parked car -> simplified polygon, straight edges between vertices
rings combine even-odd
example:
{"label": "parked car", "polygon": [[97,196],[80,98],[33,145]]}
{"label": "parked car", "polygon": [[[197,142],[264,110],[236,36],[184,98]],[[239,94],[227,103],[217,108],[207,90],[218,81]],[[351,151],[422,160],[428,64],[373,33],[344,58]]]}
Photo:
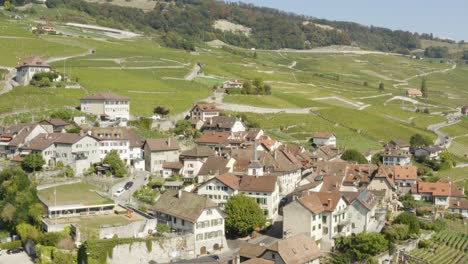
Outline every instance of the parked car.
{"label": "parked car", "polygon": [[15,254],[23,252],[23,249],[19,248],[15,248],[7,250],[7,254]]}
{"label": "parked car", "polygon": [[117,197],[123,194],[126,190],[127,189],[121,188],[117,190],[114,194],[114,196],[118,196]]}
{"label": "parked car", "polygon": [[133,181],[130,181],[126,183],[124,187],[126,191],[127,190],[130,189],[133,185],[134,184]]}

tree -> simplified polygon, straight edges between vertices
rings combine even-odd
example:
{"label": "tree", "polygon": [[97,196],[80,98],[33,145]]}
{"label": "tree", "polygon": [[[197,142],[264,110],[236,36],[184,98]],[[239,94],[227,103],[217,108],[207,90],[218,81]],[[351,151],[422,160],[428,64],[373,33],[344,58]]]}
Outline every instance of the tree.
{"label": "tree", "polygon": [[21,163],[21,167],[25,170],[30,172],[34,171],[38,171],[42,169],[46,162],[45,161],[41,155],[36,153],[31,153],[24,157],[22,162]]}
{"label": "tree", "polygon": [[195,129],[192,126],[191,122],[188,120],[178,120],[176,124],[174,130],[173,129],[174,134],[179,135],[183,135],[185,139],[186,138],[194,138],[199,132]]}
{"label": "tree", "polygon": [[378,153],[377,153],[373,155],[372,154],[371,163],[377,165],[383,164],[382,163],[382,153],[380,152]]}
{"label": "tree", "polygon": [[348,149],[342,154],[341,159],[349,161],[354,161],[358,163],[359,164],[367,164],[368,162],[364,156],[358,151],[353,149]]}
{"label": "tree", "polygon": [[415,214],[410,214],[405,212],[398,215],[394,221],[395,224],[403,224],[408,225],[409,229],[409,234],[419,234],[420,230],[420,227],[418,219]]}
{"label": "tree", "polygon": [[264,87],[264,91],[266,95],[271,95],[271,89],[272,89],[270,84],[265,84]]}
{"label": "tree", "polygon": [[258,77],[257,77],[253,80],[252,84],[255,88],[255,94],[260,95],[264,94],[265,90],[264,89],[264,83],[262,78]]}
{"label": "tree", "polygon": [[22,223],[16,226],[16,231],[21,238],[22,242],[24,243],[29,239],[34,240],[32,241],[37,241],[37,237],[38,238],[40,233],[38,229],[35,227],[29,224],[25,223]]}
{"label": "tree", "polygon": [[405,195],[400,198],[401,203],[402,202],[404,209],[409,210],[411,210],[415,208],[416,206],[416,202],[414,198],[410,193],[406,193]]}
{"label": "tree", "polygon": [[456,166],[456,163],[455,158],[453,154],[447,151],[443,151],[443,152],[439,154],[440,163],[439,168],[439,170],[447,170],[452,168]]}
{"label": "tree", "polygon": [[12,204],[8,203],[3,207],[3,209],[0,215],[3,222],[11,222],[14,218],[15,213],[16,209]]}
{"label": "tree", "polygon": [[107,164],[113,169],[114,175],[114,176],[119,177],[123,177],[127,175],[127,171],[125,167],[125,163],[121,160],[119,155],[117,151],[116,150],[112,150],[112,151],[108,153],[102,162],[103,164]]}
{"label": "tree", "polygon": [[344,253],[349,256],[351,260],[355,260],[360,261],[362,260],[371,261],[372,257],[388,249],[388,242],[383,235],[376,233],[368,233],[364,232],[358,234],[345,237],[337,237],[335,242],[336,247],[339,251]]}
{"label": "tree", "polygon": [[379,83],[379,91],[382,92],[386,89],[385,88],[384,83],[380,82],[382,83]]}
{"label": "tree", "polygon": [[383,233],[385,236],[387,240],[391,241],[400,240],[404,240],[408,238],[409,236],[409,229],[408,225],[402,224],[392,224],[394,225],[385,226]]}
{"label": "tree", "polygon": [[31,205],[28,209],[28,215],[34,224],[39,225],[41,224],[42,218],[43,213],[44,209],[43,205],[40,203],[33,203],[35,204],[31,204]]}
{"label": "tree", "polygon": [[243,87],[241,91],[242,94],[251,94],[252,92],[252,83],[248,80],[243,83]]}
{"label": "tree", "polygon": [[431,145],[432,144],[432,140],[427,136],[422,135],[418,133],[413,135],[412,135],[410,139],[410,145],[415,149],[422,147]]}
{"label": "tree", "polygon": [[427,88],[426,79],[422,79],[421,86],[421,90],[420,88],[423,97],[426,98],[428,97],[428,92]]}
{"label": "tree", "polygon": [[158,114],[164,117],[165,116],[169,114],[170,112],[170,110],[160,106],[156,106],[158,107],[154,108],[153,112],[154,114]]}
{"label": "tree", "polygon": [[225,206],[226,220],[226,227],[228,231],[232,234],[241,236],[245,236],[249,234],[256,228],[264,226],[266,221],[264,213],[255,200],[242,194],[240,194],[231,197],[227,202]]}
{"label": "tree", "polygon": [[6,10],[10,10],[12,5],[11,6],[11,2],[7,0],[8,1],[4,1],[4,9]]}

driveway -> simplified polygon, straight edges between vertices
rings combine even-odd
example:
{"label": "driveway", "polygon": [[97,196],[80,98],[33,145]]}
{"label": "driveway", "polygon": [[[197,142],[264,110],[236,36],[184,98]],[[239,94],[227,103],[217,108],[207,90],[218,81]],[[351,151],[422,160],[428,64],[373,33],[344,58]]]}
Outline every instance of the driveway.
{"label": "driveway", "polygon": [[25,252],[23,252],[21,253],[8,255],[5,250],[1,250],[3,251],[1,256],[0,257],[0,264],[34,264],[34,263]]}

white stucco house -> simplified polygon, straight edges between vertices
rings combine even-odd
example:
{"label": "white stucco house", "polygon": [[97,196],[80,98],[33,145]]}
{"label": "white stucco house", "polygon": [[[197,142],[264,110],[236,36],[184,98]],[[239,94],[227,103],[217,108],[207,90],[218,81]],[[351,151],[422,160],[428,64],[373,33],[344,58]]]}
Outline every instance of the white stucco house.
{"label": "white stucco house", "polygon": [[439,158],[439,154],[446,150],[445,149],[441,147],[437,146],[427,146],[417,149],[416,149],[414,153],[415,157],[424,157],[427,159],[436,160]]}
{"label": "white stucco house", "polygon": [[304,233],[311,237],[314,241],[319,242],[322,238],[323,234],[322,223],[322,214],[324,209],[320,200],[316,192],[305,192],[301,197],[297,197],[290,203],[283,208],[283,232],[286,237],[294,236],[298,234]]}
{"label": "white stucco house", "polygon": [[198,194],[205,196],[211,199],[222,208],[223,208],[228,199],[234,195],[243,194],[254,199],[264,212],[266,218],[274,220],[278,216],[279,193],[279,188],[275,177],[269,176],[259,177],[261,176],[245,176],[239,177],[227,172],[226,174],[220,175],[202,184],[198,189]]}
{"label": "white stucco house", "polygon": [[317,146],[325,146],[323,145],[332,146],[336,146],[336,135],[331,133],[326,133],[318,132],[314,134],[311,141],[314,144]]}
{"label": "white stucco house", "polygon": [[80,103],[81,111],[88,114],[94,115],[98,117],[102,120],[106,120],[113,121],[119,120],[122,126],[126,126],[126,121],[130,120],[130,101],[128,97],[118,95],[110,93],[98,93],[87,96],[80,98]]}
{"label": "white stucco house", "polygon": [[195,254],[199,256],[203,255],[212,254],[218,252],[227,247],[225,236],[225,229],[224,214],[218,206],[207,197],[180,190],[178,191],[166,191],[164,194],[160,195],[152,209],[156,212],[156,216],[158,220],[158,224],[167,224],[172,230],[193,234],[195,238],[195,245],[187,245],[188,248],[195,248]]}
{"label": "white stucco house", "polygon": [[180,157],[183,162],[183,167],[181,171],[181,174],[185,180],[194,180],[198,175],[202,167],[209,157],[213,157],[217,153],[210,148],[206,146],[196,146],[189,150],[185,151],[181,153]]}
{"label": "white stucco house", "polygon": [[45,72],[49,72],[52,70],[51,66],[46,63],[45,61],[40,58],[36,56],[31,57],[27,58],[22,62],[16,66],[17,73],[15,78],[17,83],[21,85],[28,85],[36,73]]}
{"label": "white stucco house", "polygon": [[468,200],[466,199],[450,199],[449,202],[448,209],[448,213],[453,214],[461,214],[465,219],[468,218]]}
{"label": "white stucco house", "polygon": [[246,128],[241,119],[235,117],[229,116],[212,116],[214,117],[207,118],[203,125],[202,130],[205,131],[231,132],[233,133],[244,132],[246,131]]}
{"label": "white stucco house", "polygon": [[70,166],[74,171],[76,175],[82,175],[91,165],[100,161],[99,140],[86,134],[54,133],[50,134],[41,134],[36,137],[26,145],[22,147],[22,151],[41,154],[46,163],[45,167],[55,166],[57,162],[61,162],[66,166]]}
{"label": "white stucco house", "polygon": [[47,129],[43,126],[39,124],[34,123],[32,124],[18,124],[9,126],[4,128],[0,135],[0,155],[4,155],[8,158],[12,158],[20,155],[20,148],[27,144],[36,137],[41,134],[46,134],[48,133]]}
{"label": "white stucco house", "polygon": [[205,122],[210,118],[217,116],[219,116],[219,111],[216,106],[217,105],[211,104],[207,104],[199,103],[194,105],[190,111],[190,118],[194,121],[200,120],[204,122]]}

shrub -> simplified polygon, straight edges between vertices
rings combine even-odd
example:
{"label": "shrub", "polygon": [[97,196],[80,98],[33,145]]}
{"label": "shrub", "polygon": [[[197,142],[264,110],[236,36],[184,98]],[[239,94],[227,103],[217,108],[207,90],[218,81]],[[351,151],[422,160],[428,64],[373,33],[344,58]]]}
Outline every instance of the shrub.
{"label": "shrub", "polygon": [[157,232],[163,234],[161,233],[166,233],[170,232],[170,228],[169,225],[165,224],[157,224],[156,228]]}
{"label": "shrub", "polygon": [[21,248],[22,246],[22,244],[20,240],[16,240],[14,241],[0,244],[0,248],[4,250],[6,250],[16,248]]}
{"label": "shrub", "polygon": [[432,244],[433,243],[429,240],[420,240],[418,243],[418,248],[429,248]]}

